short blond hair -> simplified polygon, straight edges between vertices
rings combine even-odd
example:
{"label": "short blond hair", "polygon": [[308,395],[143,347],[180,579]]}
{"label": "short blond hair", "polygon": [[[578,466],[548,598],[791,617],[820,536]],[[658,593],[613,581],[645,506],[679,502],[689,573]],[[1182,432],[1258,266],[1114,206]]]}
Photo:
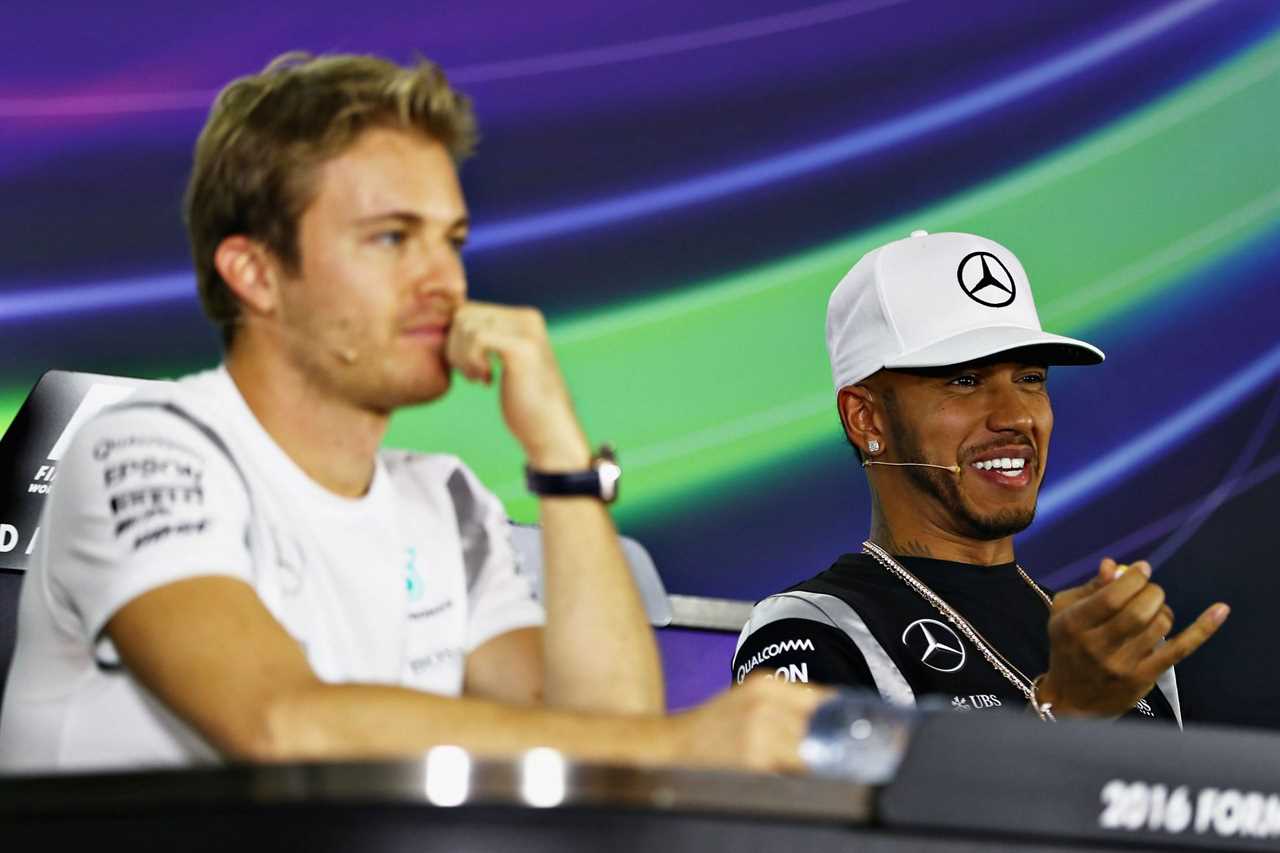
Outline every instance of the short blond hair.
{"label": "short blond hair", "polygon": [[224,346],[232,342],[240,311],[238,300],[215,268],[214,253],[224,238],[240,233],[262,241],[291,271],[298,265],[297,228],[299,218],[314,197],[313,174],[319,165],[345,151],[363,131],[375,126],[417,130],[444,145],[457,164],[472,153],[478,136],[469,99],[452,88],[437,65],[422,59],[409,68],[372,56],[289,53],[274,59],[262,72],[232,81],[218,94],[195,148],[194,164],[184,199],[184,210],[202,306],[208,318],[221,329]]}

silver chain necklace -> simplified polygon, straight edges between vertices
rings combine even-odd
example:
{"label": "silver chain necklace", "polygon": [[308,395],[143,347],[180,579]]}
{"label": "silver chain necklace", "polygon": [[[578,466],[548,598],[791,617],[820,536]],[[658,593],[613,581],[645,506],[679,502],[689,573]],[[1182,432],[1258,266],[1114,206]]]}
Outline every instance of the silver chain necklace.
{"label": "silver chain necklace", "polygon": [[[1003,655],[949,604],[883,549],[868,539],[862,543],[863,553],[869,555],[891,574],[906,584],[924,599],[974,645],[991,666],[1022,693],[1029,702],[1035,703],[1033,679],[1028,677]],[[1047,608],[1051,609],[1052,603],[1048,595],[1015,562],[1015,567],[1022,580],[1040,596]]]}

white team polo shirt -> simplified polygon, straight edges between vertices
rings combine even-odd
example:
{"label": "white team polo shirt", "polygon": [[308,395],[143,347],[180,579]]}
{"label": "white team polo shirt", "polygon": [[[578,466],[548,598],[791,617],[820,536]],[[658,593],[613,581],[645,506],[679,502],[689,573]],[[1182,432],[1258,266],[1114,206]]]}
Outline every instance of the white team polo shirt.
{"label": "white team polo shirt", "polygon": [[461,693],[466,655],[486,641],[511,630],[543,624],[544,615],[528,579],[518,573],[501,504],[456,457],[393,451],[380,452],[369,492],[356,500],[339,497],[316,484],[279,448],[256,420],[224,368],[183,379],[161,390],[146,389],[81,428],[64,459],[44,510],[41,536],[22,587],[16,649],[0,717],[0,772],[81,770],[216,762],[219,756],[198,734],[146,691],[123,667],[102,631],[112,615],[131,600],[162,585],[201,575],[225,575],[249,582],[275,618],[301,644],[316,675],[327,682],[399,685],[454,697]]}

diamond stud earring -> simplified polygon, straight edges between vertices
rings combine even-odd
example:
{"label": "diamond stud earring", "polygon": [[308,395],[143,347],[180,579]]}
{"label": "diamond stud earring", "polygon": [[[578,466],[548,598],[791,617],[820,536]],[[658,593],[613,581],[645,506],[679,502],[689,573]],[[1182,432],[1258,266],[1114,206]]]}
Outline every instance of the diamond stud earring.
{"label": "diamond stud earring", "polygon": [[879,452],[881,448],[880,441],[872,439],[868,441],[867,449],[869,453],[874,454]]}

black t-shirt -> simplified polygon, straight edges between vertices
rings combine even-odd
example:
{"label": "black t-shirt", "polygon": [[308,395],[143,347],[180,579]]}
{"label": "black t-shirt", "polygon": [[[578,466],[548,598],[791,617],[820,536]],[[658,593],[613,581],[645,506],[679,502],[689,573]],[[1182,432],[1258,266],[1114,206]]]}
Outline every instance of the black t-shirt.
{"label": "black t-shirt", "polygon": [[[862,687],[875,690],[889,700],[908,704],[925,695],[936,695],[958,710],[1025,709],[1026,696],[1003,676],[928,601],[866,554],[845,554],[823,573],[758,603],[742,633],[734,659],[732,677],[736,684],[756,670],[787,681]],[[983,566],[912,557],[895,557],[908,570],[957,611],[990,645],[1030,679],[1048,669],[1048,609],[1043,599],[1019,575],[1015,564]],[[1126,716],[1146,720],[1180,720],[1173,670]]]}

